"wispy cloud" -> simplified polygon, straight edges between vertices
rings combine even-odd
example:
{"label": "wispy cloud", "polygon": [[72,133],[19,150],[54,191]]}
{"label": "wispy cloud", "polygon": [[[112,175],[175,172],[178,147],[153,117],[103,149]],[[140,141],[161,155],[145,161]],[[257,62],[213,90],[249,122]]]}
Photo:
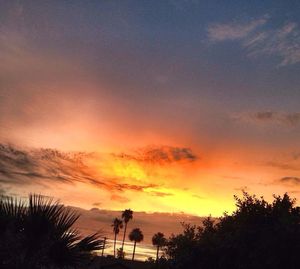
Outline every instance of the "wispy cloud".
{"label": "wispy cloud", "polygon": [[286,112],[266,111],[260,111],[256,112],[247,112],[234,115],[233,118],[236,120],[249,123],[262,124],[272,124],[283,125],[291,127],[295,127],[299,125],[300,123],[300,112]]}
{"label": "wispy cloud", "polygon": [[298,165],[291,164],[284,162],[272,161],[268,161],[270,162],[265,162],[264,165],[267,166],[283,170],[286,170],[299,171],[300,169]]}
{"label": "wispy cloud", "polygon": [[96,207],[98,207],[102,205],[102,203],[100,202],[94,202],[92,205]]}
{"label": "wispy cloud", "polygon": [[165,146],[148,146],[150,147],[141,148],[132,153],[125,153],[114,155],[119,158],[131,160],[135,160],[141,162],[153,163],[160,164],[165,164],[184,161],[191,162],[200,158],[194,154],[190,148],[181,147]]}
{"label": "wispy cloud", "polygon": [[266,15],[265,17],[250,21],[250,22],[242,24],[240,22],[236,22],[225,24],[218,24],[218,23],[210,25],[207,29],[208,37],[211,41],[217,42],[220,41],[231,40],[242,39],[246,37],[260,26],[264,25],[267,22],[268,18]]}
{"label": "wispy cloud", "polygon": [[290,183],[294,185],[299,185],[300,183],[300,178],[298,177],[290,176],[286,176],[288,177],[284,177],[280,178],[279,182],[280,181],[282,183]]}
{"label": "wispy cloud", "polygon": [[93,153],[77,152],[63,152],[58,150],[48,149],[25,150],[12,146],[0,144],[0,183],[11,185],[16,184],[20,185],[37,184],[42,185],[53,182],[73,184],[78,182],[88,184],[111,191],[123,191],[128,190],[142,192],[146,189],[158,187],[156,184],[133,184],[123,183],[121,178],[100,176],[94,173],[87,164],[90,158],[93,158]]}
{"label": "wispy cloud", "polygon": [[126,197],[116,194],[112,194],[110,198],[112,201],[116,201],[122,203],[126,203],[130,201],[131,200]]}
{"label": "wispy cloud", "polygon": [[167,192],[156,191],[152,191],[148,193],[152,196],[161,197],[171,196],[174,194]]}
{"label": "wispy cloud", "polygon": [[287,22],[275,28],[268,27],[269,16],[264,16],[244,24],[237,21],[225,24],[218,24],[218,23],[208,26],[207,31],[209,40],[213,42],[233,41],[234,40],[238,41],[246,51],[249,57],[255,57],[263,55],[270,56],[276,56],[280,58],[280,65],[284,66],[285,65],[294,64],[300,62],[300,30],[298,24],[291,22]]}
{"label": "wispy cloud", "polygon": [[200,200],[205,199],[205,197],[195,194],[191,195],[195,198],[200,199]]}

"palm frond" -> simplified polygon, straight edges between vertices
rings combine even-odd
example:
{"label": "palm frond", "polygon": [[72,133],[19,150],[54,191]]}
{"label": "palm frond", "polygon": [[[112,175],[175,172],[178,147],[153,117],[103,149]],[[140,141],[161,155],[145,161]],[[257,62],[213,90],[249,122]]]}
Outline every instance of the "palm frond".
{"label": "palm frond", "polygon": [[56,267],[60,268],[82,264],[90,258],[93,251],[99,250],[104,247],[104,241],[100,239],[100,234],[96,233],[82,238],[78,230],[72,228],[74,224],[79,218],[79,214],[55,200],[41,195],[30,194],[27,203],[22,200],[9,197],[0,197],[0,233],[1,237],[0,244],[0,268],[29,268]]}

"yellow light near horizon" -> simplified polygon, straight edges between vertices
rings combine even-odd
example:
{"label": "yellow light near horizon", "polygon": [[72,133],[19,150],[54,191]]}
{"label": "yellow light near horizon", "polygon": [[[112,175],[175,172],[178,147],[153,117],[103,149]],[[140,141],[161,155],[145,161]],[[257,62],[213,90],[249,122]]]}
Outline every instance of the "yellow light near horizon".
{"label": "yellow light near horizon", "polygon": [[111,166],[111,172],[113,176],[124,178],[134,179],[139,180],[143,180],[147,178],[147,176],[143,168],[144,167],[142,167],[133,161],[119,162],[121,161],[114,161]]}
{"label": "yellow light near horizon", "polygon": [[[201,196],[186,190],[175,189],[163,188],[150,188],[146,190],[145,189],[145,193],[157,192],[166,193],[167,195],[159,197],[158,198],[163,206],[163,208],[168,208],[169,212],[175,212],[173,213],[183,212],[189,214],[200,216],[210,216],[217,217],[223,215],[224,211],[232,212],[234,209],[234,205],[231,200],[221,201],[223,202],[217,201],[214,198],[210,199],[207,197],[201,197]],[[220,203],[222,205],[220,208]]]}

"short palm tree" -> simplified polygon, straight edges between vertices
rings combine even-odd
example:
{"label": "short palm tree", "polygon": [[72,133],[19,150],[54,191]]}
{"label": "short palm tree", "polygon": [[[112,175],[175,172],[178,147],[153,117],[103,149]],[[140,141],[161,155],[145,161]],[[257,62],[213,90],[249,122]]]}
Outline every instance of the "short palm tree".
{"label": "short palm tree", "polygon": [[29,268],[33,269],[42,268],[68,268],[83,265],[92,257],[92,251],[103,249],[103,240],[100,240],[97,233],[83,238],[76,229],[72,228],[73,225],[79,217],[77,213],[50,198],[46,198],[40,195],[30,195],[28,201],[21,200],[8,197],[0,197],[0,268]]}
{"label": "short palm tree", "polygon": [[165,238],[163,233],[159,232],[155,234],[154,235],[152,238],[152,244],[157,247],[156,260],[157,261],[158,261],[159,249],[164,246],[166,245],[166,238]]}
{"label": "short palm tree", "polygon": [[127,227],[128,222],[133,218],[133,211],[130,209],[125,209],[122,213],[122,218],[125,224],[123,236],[122,246],[121,248],[123,251],[125,239]]}
{"label": "short palm tree", "polygon": [[121,228],[122,230],[123,226],[123,223],[121,219],[115,218],[113,221],[113,222],[111,226],[113,227],[114,237],[114,258],[116,254],[116,242],[117,236],[119,233]]}
{"label": "short palm tree", "polygon": [[133,229],[129,235],[129,237],[130,241],[134,241],[134,245],[133,252],[132,260],[134,260],[136,245],[137,242],[139,242],[143,241],[144,237],[142,231],[138,228],[134,228],[136,229]]}

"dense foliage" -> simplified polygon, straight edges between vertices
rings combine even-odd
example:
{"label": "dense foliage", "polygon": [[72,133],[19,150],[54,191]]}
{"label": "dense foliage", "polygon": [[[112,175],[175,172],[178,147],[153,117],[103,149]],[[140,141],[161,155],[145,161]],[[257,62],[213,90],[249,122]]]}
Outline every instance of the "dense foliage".
{"label": "dense foliage", "polygon": [[103,241],[95,234],[82,238],[76,229],[72,228],[73,225],[79,217],[76,213],[51,199],[36,195],[30,195],[28,203],[8,197],[0,197],[0,268],[9,269],[22,268],[26,269],[49,268],[73,268],[79,265],[85,264],[92,256],[92,252],[103,248]]}
{"label": "dense foliage", "polygon": [[244,193],[242,200],[235,196],[237,209],[232,215],[226,214],[214,223],[211,218],[206,219],[201,227],[184,224],[184,232],[178,235],[174,235],[169,239],[166,251],[170,259],[172,268],[180,269],[191,268],[216,269],[223,268],[249,269],[272,268],[300,268],[300,208],[295,206],[295,201],[286,194],[282,197],[275,195],[272,203],[268,203],[264,198],[260,198]]}

